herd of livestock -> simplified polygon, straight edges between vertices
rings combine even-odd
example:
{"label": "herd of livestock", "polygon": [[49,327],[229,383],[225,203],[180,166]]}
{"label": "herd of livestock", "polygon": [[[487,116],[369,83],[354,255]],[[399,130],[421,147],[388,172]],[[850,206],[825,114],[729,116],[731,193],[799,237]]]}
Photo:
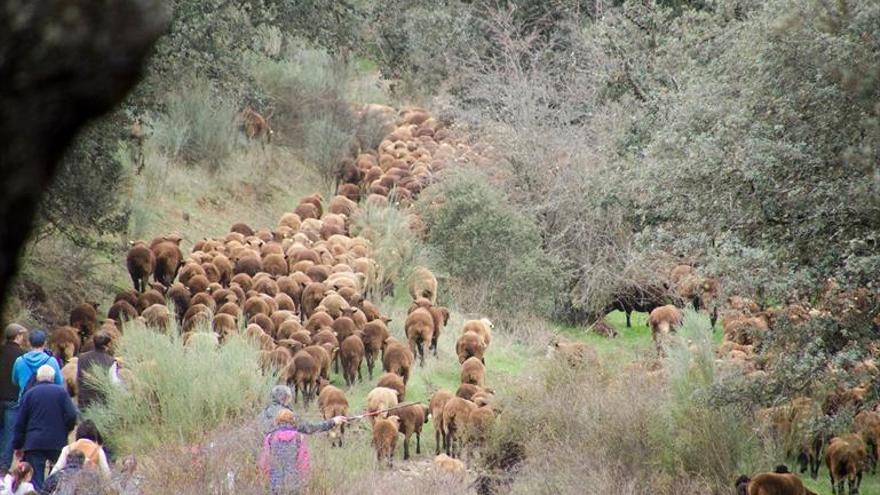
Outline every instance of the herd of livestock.
{"label": "herd of livestock", "polygon": [[[378,271],[369,240],[351,233],[351,219],[364,206],[408,206],[452,158],[468,151],[452,139],[442,123],[420,108],[400,111],[373,105],[364,108],[364,117],[385,119],[388,134],[377,148],[361,150],[339,165],[336,195],[326,201],[319,193],[303,198],[293,210],[282,215],[275,227],[255,230],[244,223],[234,224],[226,235],[197,241],[187,255],[181,249],[182,238],[172,234],[132,243],[126,261],[134,289],[119,293],[99,327],[96,304],[81,304],[70,314],[70,325],[51,332],[50,347],[64,362],[64,377],[75,377],[77,354],[90,345],[90,337],[98,330],[121,336],[121,322],[138,319],[161,332],[179,328],[185,346],[191,339],[206,339],[221,344],[232,334],[242,333],[260,346],[260,367],[291,387],[296,402],[316,403],[324,418],[350,413],[345,388],[361,380],[364,367],[371,382],[378,373],[376,387],[367,395],[367,412],[370,416],[377,460],[391,464],[399,436],[403,434],[403,459],[410,458],[410,438],[415,435],[416,453],[420,453],[423,424],[433,420],[438,468],[462,474],[465,466],[458,458],[484,440],[498,411],[486,379],[485,354],[492,341],[492,324],[488,319],[467,320],[459,330],[454,350],[462,370],[458,390],[437,390],[421,403],[406,403],[407,385],[413,367],[438,354],[438,338],[449,322],[449,311],[438,304],[437,278],[426,268],[416,269],[408,281],[412,299],[400,339],[391,335],[388,318],[368,298],[390,281],[376,280]],[[842,493],[844,480],[856,491],[865,467],[880,458],[880,412],[864,407],[865,398],[879,373],[872,360],[865,360],[853,371],[864,380],[855,386],[837,389],[823,404],[806,396],[759,412],[757,418],[785,440],[815,478],[823,453],[836,493]],[[720,282],[715,278],[701,276],[692,265],[672,265],[667,280],[677,299],[709,313],[713,328],[720,318],[724,340],[717,350],[719,366],[738,369],[751,381],[766,377],[760,343],[781,318],[799,324],[819,315],[855,311],[876,303],[877,295],[863,290],[841,290],[829,282],[815,307],[798,302],[770,310],[742,297],[729,297],[720,305]],[[682,310],[644,289],[618,297],[608,308],[625,311],[628,327],[632,311],[648,311],[652,337],[660,350],[664,337],[682,324]],[[736,482],[741,493],[808,493],[794,474],[776,471]],[[819,433],[810,426],[843,407],[857,411],[851,432]],[[585,344],[555,341],[551,345],[574,363],[592,351]],[[264,120],[248,132],[269,139],[272,131]],[[408,213],[411,229],[424,228],[416,213]],[[334,444],[343,445],[345,425],[332,434]],[[792,486],[790,491],[760,491],[770,486]],[[75,396],[75,379],[66,382]]]}

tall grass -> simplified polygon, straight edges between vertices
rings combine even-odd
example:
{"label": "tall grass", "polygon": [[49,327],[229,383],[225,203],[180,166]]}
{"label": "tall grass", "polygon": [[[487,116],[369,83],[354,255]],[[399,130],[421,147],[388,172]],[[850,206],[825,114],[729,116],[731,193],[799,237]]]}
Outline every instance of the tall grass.
{"label": "tall grass", "polygon": [[106,404],[90,408],[84,413],[96,422],[114,447],[123,452],[142,451],[168,443],[191,441],[219,425],[254,413],[267,396],[274,377],[262,376],[257,361],[258,351],[251,343],[240,337],[233,337],[219,347],[198,338],[184,347],[174,328],[166,335],[154,332],[139,323],[127,324],[117,352],[122,358],[131,378],[123,387],[115,387],[106,379],[99,379],[99,385],[107,394]]}

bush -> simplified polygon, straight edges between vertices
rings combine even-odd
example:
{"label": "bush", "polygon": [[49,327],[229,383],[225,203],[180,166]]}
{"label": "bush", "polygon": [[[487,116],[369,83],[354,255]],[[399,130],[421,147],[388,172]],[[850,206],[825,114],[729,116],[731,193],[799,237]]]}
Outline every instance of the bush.
{"label": "bush", "polygon": [[117,352],[130,372],[131,379],[122,387],[116,387],[103,377],[97,380],[98,386],[107,393],[107,402],[84,411],[86,416],[93,419],[115,448],[122,452],[142,451],[169,443],[193,441],[206,432],[224,423],[256,413],[256,409],[266,398],[274,377],[263,376],[258,365],[258,351],[251,343],[240,337],[233,337],[219,348],[198,340],[184,347],[175,327],[169,330],[169,335],[159,334],[137,323],[126,324],[124,335],[119,342]]}
{"label": "bush", "polygon": [[487,303],[495,309],[510,313],[512,302],[519,309],[530,310],[545,314],[549,312],[556,288],[557,264],[554,258],[542,250],[542,241],[539,228],[529,217],[518,211],[484,174],[478,171],[461,168],[452,170],[441,181],[424,192],[419,201],[419,208],[424,217],[428,233],[427,244],[437,252],[441,268],[468,286],[476,285],[487,290]]}

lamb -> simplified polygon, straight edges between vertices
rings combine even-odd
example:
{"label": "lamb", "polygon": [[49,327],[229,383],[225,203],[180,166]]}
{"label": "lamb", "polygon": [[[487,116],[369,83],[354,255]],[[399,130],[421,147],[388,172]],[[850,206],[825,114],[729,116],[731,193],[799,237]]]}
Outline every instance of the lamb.
{"label": "lamb", "polygon": [[365,349],[365,354],[370,381],[373,379],[373,372],[375,360],[379,357],[380,352],[384,354],[389,333],[385,322],[381,319],[377,319],[366,323],[363,329],[362,338]]}
{"label": "lamb", "polygon": [[438,390],[432,394],[429,403],[430,415],[433,419],[434,425],[436,450],[434,455],[440,455],[441,449],[446,450],[445,438],[442,434],[441,426],[443,419],[443,409],[449,400],[455,397],[451,392],[444,390]]}
{"label": "lamb", "polygon": [[394,341],[387,345],[383,358],[383,368],[385,372],[389,372],[397,374],[403,378],[404,383],[408,382],[409,377],[414,358],[412,352],[404,346],[398,342]]}
{"label": "lamb", "polygon": [[596,350],[586,344],[579,342],[567,342],[557,338],[551,340],[548,351],[548,357],[560,359],[567,363],[570,367],[577,367],[587,363],[592,363],[597,361],[598,357]]}
{"label": "lamb", "polygon": [[411,274],[409,282],[409,292],[413,300],[421,297],[429,300],[432,305],[436,304],[436,300],[438,283],[436,278],[432,272],[426,268],[422,267],[417,267]]}
{"label": "lamb", "polygon": [[427,309],[421,308],[417,308],[407,316],[405,323],[405,332],[409,342],[410,348],[413,354],[418,354],[420,361],[420,366],[424,366],[424,350],[426,342],[429,346],[433,339],[434,327],[434,320],[432,314]]}
{"label": "lamb", "polygon": [[357,374],[358,381],[362,383],[361,366],[365,352],[365,348],[361,338],[357,335],[350,335],[341,342],[340,346],[339,357],[340,357],[344,378],[347,386],[351,387],[355,381],[355,374]]}
{"label": "lamb", "polygon": [[652,310],[649,316],[649,323],[652,333],[652,338],[659,351],[661,345],[661,341],[665,335],[675,332],[676,328],[681,325],[682,321],[683,315],[680,309],[673,305],[665,305]]}
{"label": "lamb", "polygon": [[[380,387],[376,387],[368,393],[366,400],[366,407],[367,413],[373,413],[394,407],[398,404],[397,395],[397,391],[389,388]],[[372,422],[377,417],[384,418],[388,416],[387,412],[383,412],[375,416],[370,416]]]}
{"label": "lamb", "polygon": [[825,458],[831,480],[833,495],[844,495],[844,481],[846,480],[850,494],[857,494],[861,482],[862,472],[867,456],[867,449],[865,443],[859,435],[851,433],[836,437],[831,440],[827,449]]}
{"label": "lamb", "polygon": [[[327,384],[321,388],[318,398],[318,407],[324,419],[326,420],[336,416],[347,416],[349,409],[349,404],[343,391],[334,386]],[[330,434],[332,439],[331,446],[338,444],[339,448],[343,446],[343,438],[346,425],[342,424],[338,426],[339,432],[337,436],[335,430]]]}
{"label": "lamb", "polygon": [[457,457],[461,454],[463,437],[468,427],[467,421],[470,413],[478,407],[472,402],[459,397],[455,397],[448,400],[444,406],[442,418],[441,429],[444,436],[444,443],[446,447],[446,454],[452,457]]}
{"label": "lamb", "polygon": [[410,456],[409,453],[409,441],[411,436],[415,433],[416,439],[416,454],[420,454],[420,438],[423,426],[428,420],[429,407],[422,404],[413,404],[394,410],[393,416],[399,417],[399,429],[404,435],[404,460],[408,460]]}
{"label": "lamb", "polygon": [[486,369],[482,362],[477,357],[469,357],[462,365],[460,376],[461,383],[475,385],[483,388],[485,384],[485,377]]}
{"label": "lamb", "polygon": [[388,467],[393,467],[393,456],[396,446],[400,423],[398,417],[394,416],[386,419],[377,419],[373,425],[373,439],[372,444],[376,451],[377,457],[377,462],[381,463],[387,459]]}
{"label": "lamb", "polygon": [[434,468],[440,473],[458,482],[464,482],[467,472],[465,464],[460,460],[452,458],[444,454],[437,454],[433,461]]}
{"label": "lamb", "polygon": [[291,360],[286,371],[286,381],[289,387],[292,383],[294,387],[294,403],[297,403],[297,394],[301,394],[304,405],[307,409],[309,403],[313,397],[317,384],[321,369],[315,358],[309,353],[304,350],[296,353]]}
{"label": "lamb", "polygon": [[483,340],[478,334],[471,332],[467,332],[460,336],[456,344],[456,351],[460,363],[464,363],[469,357],[475,357],[485,364],[484,354],[485,350],[485,345]]}
{"label": "lamb", "polygon": [[393,373],[384,373],[379,379],[377,383],[377,387],[389,388],[395,390],[397,394],[398,402],[402,402],[405,400],[406,386],[401,377]]}
{"label": "lamb", "polygon": [[136,291],[141,292],[148,286],[149,277],[153,274],[156,263],[156,257],[145,241],[137,241],[132,243],[127,256],[126,265]]}

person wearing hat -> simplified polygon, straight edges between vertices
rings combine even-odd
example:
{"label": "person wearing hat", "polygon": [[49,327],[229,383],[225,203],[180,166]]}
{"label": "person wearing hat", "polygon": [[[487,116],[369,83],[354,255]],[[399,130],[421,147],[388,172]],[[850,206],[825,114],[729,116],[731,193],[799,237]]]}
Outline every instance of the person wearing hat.
{"label": "person wearing hat", "polygon": [[34,468],[33,484],[39,489],[43,486],[47,461],[55,463],[67,441],[69,432],[73,430],[77,416],[77,411],[64,387],[53,383],[57,375],[54,368],[49,364],[44,364],[38,368],[36,375],[36,384],[26,391],[20,402],[20,407],[14,430],[13,447],[16,459],[22,458]]}
{"label": "person wearing hat", "polygon": [[5,473],[10,469],[12,461],[12,435],[18,408],[19,389],[12,383],[12,372],[15,361],[25,353],[23,347],[27,337],[27,328],[13,322],[5,328],[3,344],[0,348],[0,423],[0,463],[0,473]]}
{"label": "person wearing hat", "polygon": [[19,403],[28,387],[33,385],[32,379],[37,370],[44,365],[49,365],[55,370],[54,381],[56,384],[61,385],[63,380],[58,362],[45,348],[46,341],[47,337],[45,332],[40,329],[35,329],[29,333],[28,340],[32,349],[16,359],[13,368],[12,381],[19,388],[18,399]]}

